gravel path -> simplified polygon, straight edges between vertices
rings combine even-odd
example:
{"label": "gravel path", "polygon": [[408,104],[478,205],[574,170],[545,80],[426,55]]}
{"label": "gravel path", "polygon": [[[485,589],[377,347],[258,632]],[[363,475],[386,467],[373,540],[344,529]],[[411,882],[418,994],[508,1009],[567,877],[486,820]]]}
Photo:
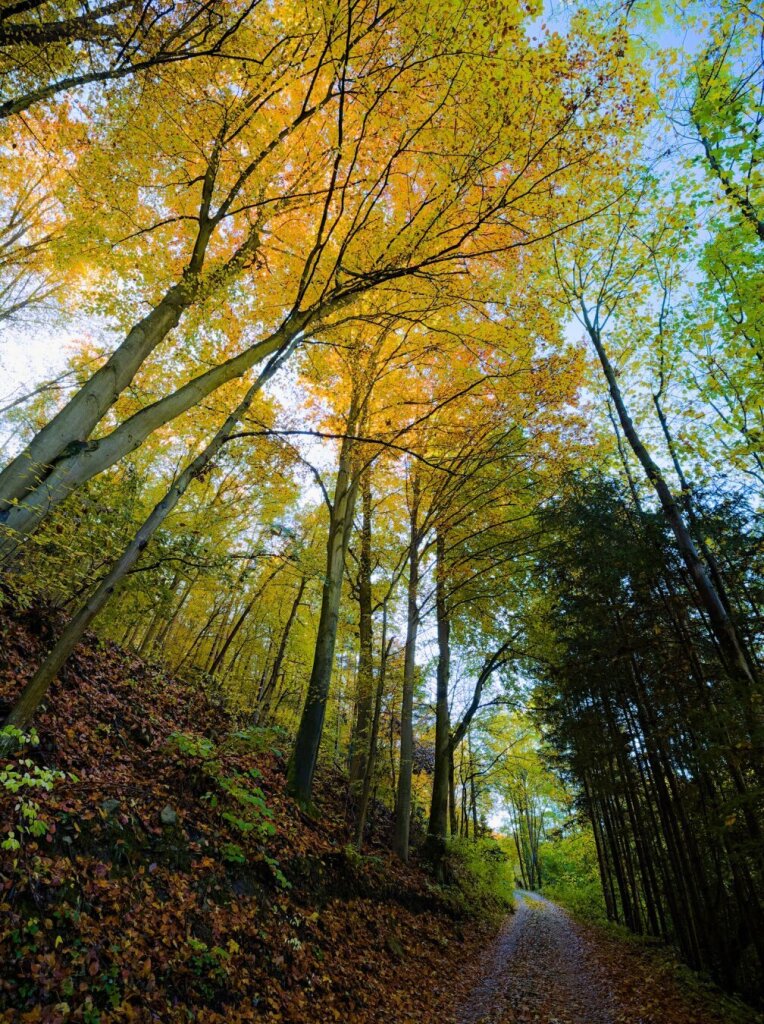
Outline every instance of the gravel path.
{"label": "gravel path", "polygon": [[585,941],[568,915],[558,907],[537,894],[517,891],[517,909],[504,926],[488,955],[484,977],[463,1007],[458,1018],[459,1024],[583,1024],[614,1024],[618,1016],[614,999],[607,986],[590,965]]}

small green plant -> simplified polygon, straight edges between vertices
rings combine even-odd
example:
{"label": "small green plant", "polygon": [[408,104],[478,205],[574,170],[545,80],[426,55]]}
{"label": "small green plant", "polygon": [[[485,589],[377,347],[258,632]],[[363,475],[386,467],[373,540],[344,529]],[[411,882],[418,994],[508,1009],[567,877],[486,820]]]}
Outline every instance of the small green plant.
{"label": "small green plant", "polygon": [[246,775],[220,776],[216,780],[221,789],[238,805],[236,810],[223,812],[223,818],[244,834],[255,833],[262,841],[275,834],[276,829],[271,820],[272,814],[266,803],[264,794],[259,786],[251,787],[248,780],[253,776],[251,772]]}
{"label": "small green plant", "polygon": [[[201,796],[213,808],[219,808],[222,819],[243,836],[254,838],[262,844],[275,834],[276,828],[272,821],[273,815],[267,804],[262,788],[254,784],[262,775],[255,767],[243,772],[227,773],[220,759],[218,749],[212,741],[206,738],[182,733],[175,733],[167,741],[180,755],[201,763],[201,769],[206,777],[214,786]],[[247,853],[238,843],[226,842],[221,848],[221,855],[224,861],[233,864],[247,863]],[[274,879],[281,888],[289,888],[290,884],[281,871],[277,860],[265,855],[265,861],[271,869]]]}
{"label": "small green plant", "polygon": [[278,860],[270,856],[266,855],[264,859],[266,863],[271,869],[273,876],[280,888],[287,890],[293,887],[282,871]]}
{"label": "small green plant", "polygon": [[83,1024],[101,1024],[102,1019],[100,1011],[90,1002],[86,1002],[86,1003],[82,1010],[82,1016]]}
{"label": "small green plant", "polygon": [[278,757],[282,756],[282,747],[290,740],[285,730],[277,726],[251,726],[233,733],[232,739],[235,743],[255,753],[271,753]]}
{"label": "small green plant", "polygon": [[[228,981],[227,963],[230,959],[230,952],[219,946],[209,947],[204,941],[191,937],[186,942],[192,954],[188,959],[188,966],[195,975],[201,979],[211,981],[218,984]],[[202,984],[203,990],[206,990],[206,985]]]}
{"label": "small green plant", "polygon": [[233,843],[225,843],[221,848],[220,852],[222,857],[225,862],[233,864],[244,864],[247,860],[246,853],[239,844]]}
{"label": "small green plant", "polygon": [[[29,758],[21,758],[14,764],[7,764],[0,772],[0,788],[18,798],[15,807],[19,819],[16,828],[10,829],[5,838],[0,844],[0,848],[13,851],[20,849],[25,836],[41,837],[47,833],[48,823],[42,818],[40,804],[29,795],[30,791],[38,790],[51,791],[57,782],[65,778],[65,774],[57,770],[39,766]],[[14,727],[10,726],[0,731],[0,737],[9,741],[17,748],[34,747],[39,745],[39,738],[35,730],[25,733]]]}
{"label": "small green plant", "polygon": [[342,848],[342,853],[349,867],[355,870],[360,869],[364,862],[364,858],[354,845],[348,843]]}
{"label": "small green plant", "polygon": [[216,747],[212,740],[205,737],[177,732],[168,737],[168,746],[175,749],[178,753],[189,758],[196,758],[206,761],[216,757]]}

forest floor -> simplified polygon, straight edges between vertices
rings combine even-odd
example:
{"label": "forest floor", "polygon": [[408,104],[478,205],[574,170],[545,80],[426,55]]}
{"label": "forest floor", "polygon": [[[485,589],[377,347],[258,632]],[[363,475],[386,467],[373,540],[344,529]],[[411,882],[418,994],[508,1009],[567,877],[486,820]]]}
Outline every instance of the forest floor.
{"label": "forest floor", "polygon": [[[389,854],[389,813],[378,804],[363,857],[351,846],[352,814],[345,776],[331,763],[323,764],[316,791],[317,818],[303,816],[285,795],[286,739],[268,730],[244,727],[213,694],[92,636],[81,645],[53,689],[35,727],[40,739],[0,765],[0,1024],[455,1024],[532,1022],[550,1024],[748,1024],[756,1018],[724,1011],[716,991],[683,984],[670,955],[574,923],[561,911],[540,898],[524,897],[499,934],[499,905],[471,906],[455,887],[439,887],[415,860],[405,866]],[[52,636],[51,618],[32,612],[12,617],[0,611],[0,717],[11,704]]]}
{"label": "forest floor", "polygon": [[[447,1024],[477,978],[481,950],[493,939],[505,910],[497,905],[470,908],[459,890],[440,888],[415,860],[405,866],[390,854],[390,813],[377,804],[363,857],[352,846],[352,810],[346,778],[330,761],[322,763],[315,791],[317,817],[305,817],[285,795],[287,737],[237,721],[213,694],[92,635],[76,650],[35,725],[40,739],[0,765],[0,1024],[342,1024]],[[0,612],[0,720],[41,655],[53,629],[50,617],[36,613],[11,616]],[[49,782],[50,788],[20,784],[24,776]]]}
{"label": "forest floor", "polygon": [[652,948],[597,927],[578,924],[563,909],[538,894],[518,891],[516,911],[510,916],[485,955],[482,978],[458,1012],[457,1024],[716,1024],[732,1022],[755,1024],[763,1019],[743,1003],[723,998],[713,986],[704,986],[697,976],[681,968],[665,951]]}

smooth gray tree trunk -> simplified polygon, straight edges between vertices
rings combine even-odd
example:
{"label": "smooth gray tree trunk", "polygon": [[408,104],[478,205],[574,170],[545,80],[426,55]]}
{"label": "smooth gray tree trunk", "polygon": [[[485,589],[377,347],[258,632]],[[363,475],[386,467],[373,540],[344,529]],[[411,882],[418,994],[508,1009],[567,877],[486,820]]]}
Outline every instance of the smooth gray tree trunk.
{"label": "smooth gray tree trunk", "polygon": [[[313,780],[323,729],[325,714],[333,667],[347,549],[353,526],[353,517],[358,485],[358,474],[353,465],[353,442],[346,436],[342,443],[334,496],[331,507],[321,608],[312,669],[305,701],[288,770],[288,791],[303,808],[311,808]],[[353,433],[356,417],[352,412],[348,419],[348,433]]]}
{"label": "smooth gray tree trunk", "polygon": [[402,861],[407,861],[409,853],[413,760],[413,703],[416,674],[416,650],[419,621],[418,597],[420,546],[419,511],[420,489],[419,479],[415,469],[412,484],[408,565],[407,604],[407,628],[405,645],[400,734],[400,764],[399,768],[393,842],[393,850]]}
{"label": "smooth gray tree trunk", "polygon": [[105,606],[138,560],[151,539],[175,507],[193,480],[203,472],[234,432],[241,419],[248,411],[256,395],[281,364],[286,355],[273,359],[252,385],[239,405],[228,417],[205,448],[188,464],[154,508],[111,569],[73,617],[39,669],[26,685],[4,724],[23,729],[28,726],[48,691],[51,684],[89,626]]}
{"label": "smooth gray tree trunk", "polygon": [[678,549],[709,619],[710,625],[731,675],[743,684],[743,697],[749,727],[755,735],[759,726],[756,713],[751,704],[751,692],[757,689],[756,675],[745,645],[719,594],[701,557],[679,507],[661,471],[645,447],[629,415],[613,368],[606,353],[599,331],[582,302],[584,323],[603,370],[624,435],[653,487],[676,540]]}
{"label": "smooth gray tree trunk", "polygon": [[268,338],[194,379],[170,395],[141,410],[102,438],[77,445],[71,453],[59,459],[18,504],[6,509],[2,516],[2,535],[0,539],[0,559],[12,558],[25,537],[29,536],[49,514],[81,486],[135,450],[156,430],[189,410],[224,384],[243,375],[259,362],[293,342],[300,334],[303,317],[298,317],[296,322],[290,318]]}

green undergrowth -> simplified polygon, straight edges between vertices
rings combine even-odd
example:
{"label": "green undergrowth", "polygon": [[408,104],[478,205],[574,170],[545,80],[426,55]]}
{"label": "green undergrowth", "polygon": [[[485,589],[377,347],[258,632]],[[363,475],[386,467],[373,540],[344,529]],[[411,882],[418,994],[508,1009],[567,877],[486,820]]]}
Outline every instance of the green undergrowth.
{"label": "green undergrowth", "polygon": [[543,880],[543,894],[582,920],[604,924],[608,921],[600,881],[596,849],[591,831],[582,831],[563,836],[558,836],[542,844],[539,851]]}
{"label": "green undergrowth", "polygon": [[596,850],[593,834],[585,829],[565,836],[557,836],[540,846],[540,857],[544,880],[542,894],[568,911],[581,923],[594,926],[601,937],[611,941],[617,956],[622,956],[625,947],[645,963],[645,971],[663,988],[672,987],[688,1005],[702,1006],[715,1013],[717,1019],[725,1024],[761,1024],[762,1020],[748,1003],[723,993],[710,978],[688,967],[663,940],[654,936],[636,935],[624,925],[608,921],[599,878]]}
{"label": "green undergrowth", "polygon": [[513,908],[513,882],[510,858],[499,840],[489,836],[474,840],[459,837],[448,840],[443,867],[445,897],[452,905],[453,911],[464,916],[497,921]]}

